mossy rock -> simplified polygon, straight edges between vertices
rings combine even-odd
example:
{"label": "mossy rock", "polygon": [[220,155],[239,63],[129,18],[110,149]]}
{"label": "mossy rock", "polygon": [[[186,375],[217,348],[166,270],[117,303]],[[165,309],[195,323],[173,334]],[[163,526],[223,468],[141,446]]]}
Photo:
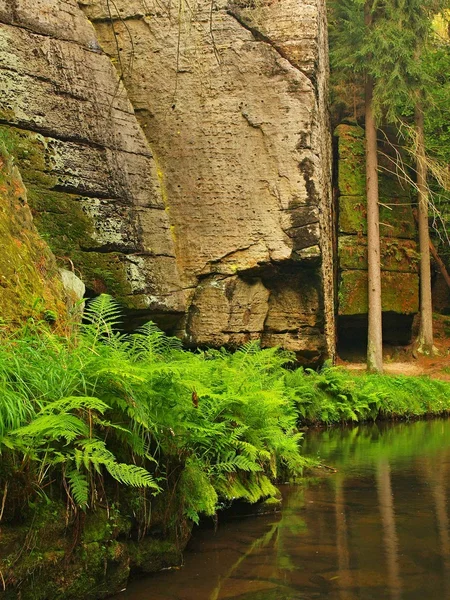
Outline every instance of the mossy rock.
{"label": "mossy rock", "polygon": [[[413,314],[418,312],[419,292],[419,278],[417,274],[412,273],[382,272],[382,309],[384,313],[389,311],[401,314]],[[367,270],[351,270],[342,272],[339,285],[338,298],[339,302],[338,315],[353,315],[364,314],[368,312]]]}
{"label": "mossy rock", "polygon": [[132,526],[131,520],[124,517],[118,510],[113,507],[108,510],[104,508],[98,508],[91,512],[87,513],[83,524],[82,541],[87,544],[95,542],[104,542],[114,540],[119,536],[128,536]]}
{"label": "mossy rock", "polygon": [[342,124],[335,129],[335,135],[338,139],[338,152],[339,156],[338,167],[338,185],[341,195],[350,196],[364,196],[366,192],[365,153],[365,145],[364,130],[358,126]]}
{"label": "mossy rock", "polygon": [[[383,271],[406,272],[417,273],[420,257],[418,250],[417,243],[412,240],[407,240],[387,238],[381,238],[380,242],[381,250],[381,267]],[[339,249],[339,267],[343,270],[358,270],[367,269],[367,237],[354,236],[340,236],[338,245]]]}
{"label": "mossy rock", "polygon": [[18,169],[14,166],[12,157],[8,153],[5,147],[0,145],[0,234],[2,241],[2,251],[0,255],[0,294],[1,318],[6,325],[14,327],[23,323],[27,318],[44,319],[46,314],[52,314],[60,317],[59,325],[63,326],[68,313],[64,302],[64,293],[55,260],[48,246],[39,235],[34,225],[27,200],[27,192]]}
{"label": "mossy rock", "polygon": [[0,568],[6,588],[1,597],[10,600],[77,600],[81,598],[93,600],[117,593],[126,586],[131,569],[148,573],[156,572],[162,569],[181,565],[183,550],[190,534],[191,528],[183,517],[178,515],[174,526],[168,524],[176,515],[171,511],[166,522],[165,539],[149,535],[138,541],[130,539],[132,518],[114,506],[109,509],[99,508],[95,511],[79,515],[75,521],[72,515],[67,523],[66,505],[57,501],[36,506],[32,515],[21,525],[10,523],[2,527],[2,535],[0,539]]}
{"label": "mossy rock", "polygon": [[[341,196],[366,196],[365,131],[357,125],[341,124],[335,130],[334,134],[338,139],[338,187]],[[397,176],[395,156],[390,156],[391,146],[387,145],[378,153],[379,171],[378,184],[380,197],[388,199],[395,198],[409,199],[411,194],[411,188]]]}
{"label": "mossy rock", "polygon": [[[406,239],[415,239],[417,232],[411,205],[400,198],[381,198],[380,213],[380,232],[383,237],[390,237]],[[365,196],[341,196],[339,199],[339,230],[340,234],[367,234],[367,215],[366,200]]]}
{"label": "mossy rock", "polygon": [[[102,245],[96,240],[93,219],[82,210],[83,196],[53,189],[58,183],[57,177],[52,175],[54,156],[54,151],[50,140],[39,134],[7,126],[0,126],[0,141],[7,150],[12,165],[14,161],[20,165],[23,178],[28,190],[28,200],[34,219],[35,226],[55,256],[60,266],[74,268],[87,287],[95,293],[109,293],[129,308],[134,309],[147,308],[145,297],[134,297],[126,270],[125,255],[120,252],[96,252]],[[44,309],[51,311],[55,310],[46,300]],[[35,293],[36,298],[45,297],[44,292]],[[0,225],[0,233],[6,228]],[[56,262],[52,259],[56,274]]]}
{"label": "mossy rock", "polygon": [[49,190],[31,185],[29,189],[29,201],[32,208],[36,224],[43,237],[47,240],[55,255],[62,258],[70,255],[75,251],[84,248],[91,250],[101,246],[94,238],[94,229],[92,221],[81,209],[81,196]]}
{"label": "mossy rock", "polygon": [[131,285],[127,278],[126,266],[124,262],[124,256],[118,252],[84,252],[80,249],[72,252],[72,259],[77,268],[80,272],[83,280],[88,288],[94,291],[96,294],[107,293],[111,295],[117,300],[130,308],[134,308]]}
{"label": "mossy rock", "polygon": [[182,553],[178,545],[175,541],[167,540],[161,540],[151,537],[147,537],[138,542],[129,542],[128,547],[131,563],[134,569],[147,573],[153,573],[169,567],[180,566],[182,563]]}
{"label": "mossy rock", "polygon": [[51,188],[57,184],[57,178],[51,174],[51,169],[48,163],[51,156],[51,152],[48,148],[47,141],[45,137],[37,133],[8,126],[0,126],[0,142],[10,155],[14,157],[15,162],[20,168],[21,174],[26,185],[39,185],[44,187]]}

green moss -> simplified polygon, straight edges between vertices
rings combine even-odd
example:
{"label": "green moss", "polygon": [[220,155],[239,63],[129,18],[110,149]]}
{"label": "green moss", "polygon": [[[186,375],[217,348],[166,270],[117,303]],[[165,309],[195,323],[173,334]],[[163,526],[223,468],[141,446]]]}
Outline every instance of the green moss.
{"label": "green moss", "polygon": [[[356,125],[343,124],[336,129],[335,134],[338,138],[339,160],[338,168],[339,172],[338,182],[340,194],[339,203],[339,262],[342,275],[339,290],[339,314],[344,315],[364,314],[367,310],[367,220],[365,180],[365,147],[364,130]],[[407,314],[416,313],[418,301],[417,268],[419,258],[416,241],[416,228],[411,205],[411,191],[403,187],[394,173],[390,174],[393,169],[392,161],[380,151],[379,156],[381,169],[379,173],[381,256],[383,299],[383,310]]]}
{"label": "green moss", "polygon": [[[38,134],[7,126],[0,126],[0,141],[7,149],[14,162],[20,165],[21,172],[28,189],[28,199],[37,229],[56,257],[59,264],[64,267],[72,264],[87,286],[97,293],[107,292],[131,308],[147,308],[146,297],[137,297],[135,302],[127,275],[123,255],[119,252],[102,253],[94,251],[102,245],[96,240],[93,221],[82,209],[83,198],[79,195],[53,191],[59,180],[52,174],[53,151],[48,139]],[[45,286],[39,286],[36,281],[29,282],[30,278],[19,276],[20,284],[25,290],[37,289],[33,296],[46,298]],[[11,264],[16,263],[17,250],[13,247],[10,253]],[[9,280],[15,275],[3,269],[1,274]],[[54,306],[48,304],[43,308],[47,311],[54,311]],[[2,226],[0,222],[0,235],[4,232],[7,222]],[[30,264],[30,257],[24,257],[24,263]]]}
{"label": "green moss", "polygon": [[20,166],[22,176],[26,184],[32,184],[39,185],[50,188],[57,184],[57,180],[55,176],[51,175],[49,167],[47,163],[50,153],[48,148],[46,139],[40,134],[8,126],[0,126],[0,141],[11,155],[14,157],[16,164]]}
{"label": "green moss", "polygon": [[86,515],[82,536],[83,543],[103,542],[115,539],[120,535],[128,535],[131,528],[131,524],[130,520],[123,517],[119,511],[112,506],[109,510],[103,509],[98,509],[93,512]]}
{"label": "green moss", "polygon": [[[404,239],[415,239],[416,235],[416,227],[411,206],[400,199],[381,197],[380,214],[380,234],[384,237],[396,237]],[[341,196],[339,199],[339,231],[343,234],[367,234],[366,207],[366,203],[365,196]]]}
{"label": "green moss", "polygon": [[32,186],[29,190],[29,200],[35,216],[35,223],[42,235],[48,242],[52,250],[57,257],[71,256],[74,251],[84,247],[89,249],[99,247],[93,236],[94,232],[93,223],[81,209],[79,196],[51,191]]}
{"label": "green moss", "polygon": [[0,146],[0,236],[2,240],[2,251],[0,255],[0,300],[3,321],[11,325],[17,325],[30,317],[41,318],[50,311],[56,315],[65,316],[66,310],[63,301],[64,296],[56,264],[48,247],[40,237],[33,225],[27,202],[27,192],[17,168],[13,166],[13,160],[4,146]]}
{"label": "green moss", "polygon": [[131,560],[133,567],[141,571],[150,573],[158,571],[171,566],[180,566],[182,563],[182,554],[176,542],[168,540],[161,540],[148,537],[138,542],[131,542],[128,544]]}
{"label": "green moss", "polygon": [[[66,524],[66,505],[52,502],[36,506],[34,514],[21,526],[7,525],[3,527],[0,545],[0,568],[6,584],[6,591],[2,597],[17,599],[19,588],[21,600],[77,600],[81,598],[93,600],[118,592],[126,586],[131,567],[146,572],[155,572],[163,568],[180,565],[182,561],[181,551],[187,539],[177,542],[173,532],[173,540],[163,540],[147,537],[139,542],[128,540],[131,520],[113,506],[109,511],[102,509],[89,513],[80,522]],[[81,540],[77,543],[75,535],[81,524]]]}
{"label": "green moss", "polygon": [[365,163],[365,147],[364,132],[363,128],[343,124],[336,128],[335,134],[338,138],[338,150],[339,154],[338,173],[338,184],[341,195],[352,196],[364,196],[366,186]]}
{"label": "green moss", "polygon": [[[357,125],[341,124],[335,129],[335,135],[338,139],[338,153],[339,157],[338,168],[338,188],[341,196],[360,196],[365,197],[366,193],[365,152],[365,134],[363,129]],[[389,157],[390,148],[388,145],[379,155],[379,176],[378,181],[380,198],[394,199],[398,202],[410,199],[412,191],[407,185],[401,182],[397,176],[395,164],[396,157]]]}
{"label": "green moss", "polygon": [[122,259],[123,255],[117,252],[109,252],[105,253],[93,252],[83,252],[82,250],[72,251],[71,257],[87,286],[97,293],[107,293],[115,297],[118,301],[130,305],[129,299],[132,294],[131,286],[127,278],[126,268]]}
{"label": "green moss", "polygon": [[[417,243],[412,240],[407,240],[387,238],[381,238],[381,267],[383,271],[408,272],[417,273],[419,260],[420,256],[418,252]],[[344,270],[367,269],[367,237],[351,235],[353,236],[339,236],[339,267]]]}
{"label": "green moss", "polygon": [[366,178],[365,174],[364,163],[361,163],[358,156],[345,159],[340,159],[339,164],[338,184],[341,195],[350,196],[361,196],[365,195],[366,189]]}
{"label": "green moss", "polygon": [[[418,310],[418,299],[419,279],[417,274],[412,273],[382,272],[382,310],[395,312],[401,314],[415,314]],[[354,315],[367,313],[368,309],[367,276],[367,271],[359,270],[343,271],[339,285],[339,315]]]}

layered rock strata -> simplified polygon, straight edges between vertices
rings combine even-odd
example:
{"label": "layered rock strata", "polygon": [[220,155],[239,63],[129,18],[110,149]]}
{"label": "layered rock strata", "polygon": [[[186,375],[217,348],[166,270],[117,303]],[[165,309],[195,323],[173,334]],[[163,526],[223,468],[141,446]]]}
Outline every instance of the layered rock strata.
{"label": "layered rock strata", "polygon": [[158,163],[174,239],[177,261],[184,287],[189,290],[186,318],[180,327],[192,345],[233,345],[260,338],[263,345],[279,345],[297,352],[302,359],[323,357],[333,352],[334,342],[331,240],[330,158],[326,91],[327,69],[325,6],[320,0],[246,3],[202,0],[193,4],[150,3],[139,0],[83,0],[86,13],[93,22],[102,48],[111,56],[125,84],[139,120]]}
{"label": "layered rock strata", "polygon": [[[410,340],[412,320],[418,310],[419,292],[417,232],[412,209],[413,203],[412,191],[409,185],[403,184],[396,174],[401,172],[393,156],[389,157],[389,147],[380,155],[380,170],[379,179],[383,325],[385,342],[406,343]],[[340,339],[360,337],[365,336],[368,305],[367,294],[367,231],[366,208],[365,145],[363,129],[350,123],[338,126],[335,133],[338,143],[339,233],[339,309]]]}
{"label": "layered rock strata", "polygon": [[97,42],[95,31],[74,0],[0,0],[0,135],[20,166],[37,227],[48,241],[59,261],[65,266],[78,272],[92,293],[110,292],[127,305],[154,313],[181,313],[184,309],[184,301],[175,261],[174,248],[156,167],[146,140],[137,121],[123,85],[119,82],[114,67]]}
{"label": "layered rock strata", "polygon": [[39,231],[46,236],[59,262],[81,276],[91,294],[110,292],[140,318],[153,318],[194,345],[237,345],[252,339],[294,350],[302,360],[320,360],[334,352],[329,133],[326,100],[327,65],[325,8],[323,0],[260,2],[253,5],[221,2],[151,4],[143,0],[13,0],[0,0],[0,131],[20,167]]}

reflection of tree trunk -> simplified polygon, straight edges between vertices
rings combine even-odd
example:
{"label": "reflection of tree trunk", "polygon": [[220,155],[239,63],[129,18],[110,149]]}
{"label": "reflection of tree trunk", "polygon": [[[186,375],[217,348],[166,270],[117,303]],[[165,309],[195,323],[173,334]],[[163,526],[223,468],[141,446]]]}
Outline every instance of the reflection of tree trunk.
{"label": "reflection of tree trunk", "polygon": [[446,597],[449,597],[450,560],[450,547],[449,524],[449,520],[447,512],[447,504],[445,484],[446,480],[446,465],[440,462],[440,467],[436,472],[436,466],[434,462],[431,465],[427,460],[427,470],[426,468],[427,479],[431,485],[433,497],[441,547],[441,553],[443,561]]}
{"label": "reflection of tree trunk", "polygon": [[336,525],[336,540],[338,559],[338,566],[339,574],[338,583],[340,591],[340,596],[341,600],[348,600],[351,596],[349,588],[351,587],[351,580],[349,576],[350,570],[350,561],[348,543],[348,531],[345,510],[345,502],[343,488],[343,477],[337,474],[336,478],[335,501]]}
{"label": "reflection of tree trunk", "polygon": [[377,480],[378,498],[383,530],[384,547],[387,563],[388,584],[391,600],[399,600],[401,597],[401,583],[398,559],[398,539],[396,531],[395,516],[391,482],[390,468],[388,462],[383,460],[378,463],[377,468]]}

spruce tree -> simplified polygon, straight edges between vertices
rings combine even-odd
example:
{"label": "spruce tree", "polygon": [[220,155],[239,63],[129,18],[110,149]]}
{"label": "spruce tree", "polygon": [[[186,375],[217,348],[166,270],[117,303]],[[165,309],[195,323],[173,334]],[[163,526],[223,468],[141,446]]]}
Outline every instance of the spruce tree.
{"label": "spruce tree", "polygon": [[368,274],[368,328],[367,367],[369,371],[383,372],[382,354],[382,318],[379,219],[378,170],[376,119],[374,109],[374,99],[377,87],[377,81],[373,76],[374,69],[372,64],[376,57],[372,42],[372,38],[378,16],[377,2],[373,0],[333,0],[330,4],[330,12],[333,23],[330,36],[332,65],[345,77],[354,78],[356,73],[364,83],[365,95],[366,174],[367,218]]}
{"label": "spruce tree", "polygon": [[414,115],[414,156],[416,163],[418,198],[419,244],[421,253],[420,274],[420,297],[421,325],[419,337],[419,345],[423,352],[431,353],[433,349],[431,289],[428,217],[427,159],[425,150],[424,127],[428,94],[430,82],[424,67],[424,58],[429,52],[434,17],[450,7],[450,0],[365,0],[331,0],[329,4],[331,20],[331,61],[342,78],[354,79],[355,72],[365,79],[365,93],[368,218],[369,323],[368,342],[368,370],[382,371],[381,344],[381,288],[378,284],[379,260],[378,199],[374,200],[377,194],[372,184],[375,180],[373,167],[376,163],[372,159],[372,167],[367,163],[376,144],[374,133],[375,123],[383,119],[400,127],[408,111]]}
{"label": "spruce tree", "polygon": [[379,106],[383,108],[388,120],[399,125],[408,106],[414,114],[414,139],[412,143],[417,175],[418,217],[420,260],[420,328],[418,342],[419,350],[431,355],[434,349],[433,342],[432,307],[429,227],[428,223],[429,201],[427,181],[427,163],[424,126],[425,120],[425,107],[429,93],[429,87],[434,84],[427,76],[427,70],[424,65],[425,57],[429,55],[433,34],[432,24],[435,17],[450,6],[449,0],[385,0],[383,14],[378,23],[374,38],[378,56],[377,77],[384,82],[379,89],[378,100]]}

